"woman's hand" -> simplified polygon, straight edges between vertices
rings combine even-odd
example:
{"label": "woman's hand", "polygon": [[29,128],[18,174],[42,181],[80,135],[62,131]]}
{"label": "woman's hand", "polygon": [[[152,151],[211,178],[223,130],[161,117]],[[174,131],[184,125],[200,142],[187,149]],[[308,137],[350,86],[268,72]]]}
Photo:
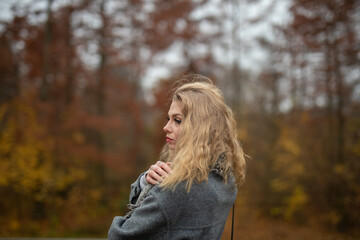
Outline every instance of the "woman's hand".
{"label": "woman's hand", "polygon": [[170,167],[171,163],[167,163],[160,161],[159,161],[155,164],[150,166],[150,167],[145,177],[145,179],[149,184],[153,184],[153,185],[161,183],[170,173],[171,175],[172,170]]}

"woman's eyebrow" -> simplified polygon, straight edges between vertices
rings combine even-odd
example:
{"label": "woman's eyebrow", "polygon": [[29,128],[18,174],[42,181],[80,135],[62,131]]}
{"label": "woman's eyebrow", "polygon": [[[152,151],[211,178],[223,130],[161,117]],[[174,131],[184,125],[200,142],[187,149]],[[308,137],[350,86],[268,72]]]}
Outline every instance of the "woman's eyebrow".
{"label": "woman's eyebrow", "polygon": [[[178,113],[175,113],[171,115],[171,117],[175,117],[179,116],[182,117],[182,114]],[[169,116],[170,116],[170,115],[169,114]]]}

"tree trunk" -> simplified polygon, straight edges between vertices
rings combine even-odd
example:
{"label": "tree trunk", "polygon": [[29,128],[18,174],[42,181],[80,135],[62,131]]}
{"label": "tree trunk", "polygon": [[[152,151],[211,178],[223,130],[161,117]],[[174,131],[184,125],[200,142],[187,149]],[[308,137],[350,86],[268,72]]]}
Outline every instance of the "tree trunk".
{"label": "tree trunk", "polygon": [[51,8],[53,1],[54,0],[48,0],[47,13],[47,20],[45,26],[45,31],[43,51],[43,60],[42,79],[40,89],[40,100],[44,101],[48,98],[49,86],[49,76],[51,64],[50,63],[50,47],[52,39],[52,13]]}
{"label": "tree trunk", "polygon": [[70,6],[66,8],[65,31],[65,36],[66,58],[66,67],[65,72],[66,76],[65,93],[65,104],[68,105],[72,102],[73,98],[74,79],[74,75],[72,67],[73,54],[73,50],[71,42],[72,35],[71,18],[73,10],[71,6]]}

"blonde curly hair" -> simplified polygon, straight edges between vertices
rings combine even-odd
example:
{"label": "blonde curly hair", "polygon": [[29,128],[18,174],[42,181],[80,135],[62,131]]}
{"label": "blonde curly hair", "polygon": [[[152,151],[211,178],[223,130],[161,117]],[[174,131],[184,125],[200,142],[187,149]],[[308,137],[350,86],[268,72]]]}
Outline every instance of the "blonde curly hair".
{"label": "blonde curly hair", "polygon": [[[180,86],[176,88],[173,94],[172,101],[176,101],[181,103],[183,116],[180,136],[177,142],[175,150],[171,151],[166,143],[160,155],[160,160],[172,162],[173,173],[162,182],[161,186],[165,188],[175,189],[176,185],[182,181],[186,181],[186,187],[189,192],[193,181],[200,182],[207,180],[210,171],[218,164],[223,172],[224,181],[227,182],[229,174],[234,176],[237,187],[241,185],[245,178],[245,155],[238,141],[236,123],[233,113],[230,108],[226,105],[221,91],[214,85],[210,79],[200,75],[187,75],[183,79],[179,80]],[[220,162],[217,160],[225,153],[225,158]]]}

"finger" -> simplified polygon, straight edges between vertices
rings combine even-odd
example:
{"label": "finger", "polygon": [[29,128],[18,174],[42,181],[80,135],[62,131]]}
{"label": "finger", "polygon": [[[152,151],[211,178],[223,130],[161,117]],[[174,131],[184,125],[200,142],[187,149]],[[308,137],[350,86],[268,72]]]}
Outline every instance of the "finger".
{"label": "finger", "polygon": [[164,179],[163,178],[156,170],[160,169],[161,168],[156,167],[158,168],[154,168],[157,169],[155,170],[151,169],[151,171],[149,171],[150,177],[155,180],[155,181],[160,182]]}
{"label": "finger", "polygon": [[171,174],[172,172],[172,170],[169,165],[171,165],[171,163],[165,163],[167,164],[162,164],[161,166],[162,170],[166,172],[167,174]]}
{"label": "finger", "polygon": [[154,185],[156,181],[153,179],[151,177],[149,173],[150,172],[149,170],[145,177],[146,182],[150,184]]}
{"label": "finger", "polygon": [[153,177],[152,178],[152,174],[149,170],[147,181],[147,182],[153,185],[160,183]]}
{"label": "finger", "polygon": [[165,164],[165,163],[161,161],[157,161],[156,164],[156,165],[160,167],[164,164]]}
{"label": "finger", "polygon": [[170,162],[164,163],[166,162],[159,161],[155,164],[157,165],[164,171],[168,174],[169,174],[173,171],[172,170],[170,167],[172,163]]}
{"label": "finger", "polygon": [[164,178],[168,175],[166,171],[165,171],[158,165],[153,165],[149,168],[152,170],[156,173],[162,178]]}
{"label": "finger", "polygon": [[163,169],[159,167],[160,168],[156,168],[155,171],[161,178],[162,179],[166,178],[168,175],[168,173],[163,170]]}

